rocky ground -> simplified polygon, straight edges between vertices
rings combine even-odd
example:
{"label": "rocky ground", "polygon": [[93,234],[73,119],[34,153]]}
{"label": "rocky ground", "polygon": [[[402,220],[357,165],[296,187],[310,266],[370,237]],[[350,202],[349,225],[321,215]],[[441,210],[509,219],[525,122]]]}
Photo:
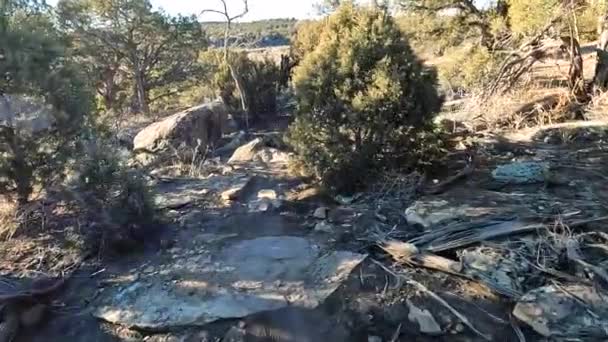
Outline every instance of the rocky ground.
{"label": "rocky ground", "polygon": [[[207,160],[198,173],[183,174],[170,167],[152,171],[157,205],[167,219],[167,224],[145,249],[127,257],[109,259],[87,258],[46,304],[51,308],[42,325],[30,327],[24,323],[16,341],[374,341],[599,341],[608,339],[608,304],[605,290],[608,280],[608,232],[605,227],[608,213],[608,126],[601,122],[565,125],[501,135],[461,134],[460,149],[448,157],[445,170],[422,180],[418,175],[388,176],[366,193],[330,198],[287,172],[288,155],[268,134],[248,138],[223,152],[227,157]],[[2,244],[0,271],[5,275],[0,286],[8,293],[45,273],[55,273],[78,258],[55,246],[48,237],[18,238]]]}

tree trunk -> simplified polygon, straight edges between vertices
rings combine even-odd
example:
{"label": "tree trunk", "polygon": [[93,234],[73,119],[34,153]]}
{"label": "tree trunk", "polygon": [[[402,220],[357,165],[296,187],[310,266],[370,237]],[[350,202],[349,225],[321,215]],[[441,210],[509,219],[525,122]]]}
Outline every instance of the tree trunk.
{"label": "tree trunk", "polygon": [[142,113],[149,114],[149,109],[148,96],[145,81],[144,67],[141,62],[136,52],[131,52],[131,58],[134,86],[133,92],[132,111]]}
{"label": "tree trunk", "polygon": [[145,114],[149,114],[149,107],[146,88],[145,87],[145,83],[144,79],[143,72],[138,72],[136,79],[137,96],[138,106],[139,111]]}
{"label": "tree trunk", "polygon": [[[17,113],[13,112],[9,100],[4,94],[0,93],[7,117],[7,125],[0,125],[0,142],[6,145],[6,161],[9,165],[7,171],[7,178],[14,183],[17,197],[17,201],[19,205],[23,205],[27,203],[32,192],[33,170],[27,159],[28,155],[25,145],[26,141],[23,140],[12,126],[14,124],[13,120]],[[35,156],[29,156],[31,159]]]}
{"label": "tree trunk", "polygon": [[32,189],[33,171],[26,159],[26,154],[23,146],[23,142],[12,128],[6,127],[3,131],[3,137],[9,148],[9,177],[14,181],[18,204],[23,205],[28,203],[30,194],[32,193]]}
{"label": "tree trunk", "polygon": [[608,86],[608,27],[606,21],[606,15],[602,16],[601,32],[599,38],[598,44],[596,48],[597,56],[597,62],[593,80],[594,91],[605,91]]}
{"label": "tree trunk", "polygon": [[102,79],[100,86],[98,86],[98,91],[102,96],[104,101],[104,105],[107,110],[115,109],[116,104],[117,86],[115,81],[118,67],[110,67],[103,72]]}
{"label": "tree trunk", "polygon": [[247,95],[244,88],[242,80],[240,76],[227,60],[227,64],[229,68],[230,72],[239,94],[242,109],[244,113],[245,117],[246,124],[246,128],[249,129],[250,120],[249,115],[249,107],[247,101]]}
{"label": "tree trunk", "polygon": [[587,96],[585,88],[585,84],[583,76],[583,59],[581,53],[580,45],[577,39],[571,36],[570,37],[561,37],[564,46],[566,46],[570,56],[570,61],[568,85],[573,95],[582,101]]}

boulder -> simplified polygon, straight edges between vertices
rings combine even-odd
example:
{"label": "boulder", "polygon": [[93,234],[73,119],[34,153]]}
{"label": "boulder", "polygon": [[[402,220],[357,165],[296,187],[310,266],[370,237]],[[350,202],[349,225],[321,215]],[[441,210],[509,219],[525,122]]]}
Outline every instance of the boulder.
{"label": "boulder", "polygon": [[135,136],[133,143],[134,152],[138,153],[141,152],[150,154],[169,153],[174,153],[174,149],[188,151],[192,152],[198,145],[203,153],[207,146],[212,145],[220,139],[224,131],[228,114],[226,106],[223,103],[216,101],[191,108],[168,117],[160,121],[154,123],[146,127]]}
{"label": "boulder", "polygon": [[22,134],[33,135],[44,131],[48,131],[52,129],[56,122],[55,118],[50,107],[41,100],[33,97],[7,94],[3,96],[0,107],[0,124],[14,129]]}
{"label": "boulder", "polygon": [[277,148],[280,144],[276,142],[276,137],[272,135],[261,137],[259,137],[236,149],[232,156],[227,163],[232,164],[238,164],[250,162],[262,162],[267,164],[271,163],[278,164],[287,164],[290,158],[290,154]]}
{"label": "boulder", "polygon": [[236,149],[232,156],[227,163],[232,164],[252,161],[256,155],[258,151],[259,151],[265,146],[262,138],[256,138],[248,143]]}

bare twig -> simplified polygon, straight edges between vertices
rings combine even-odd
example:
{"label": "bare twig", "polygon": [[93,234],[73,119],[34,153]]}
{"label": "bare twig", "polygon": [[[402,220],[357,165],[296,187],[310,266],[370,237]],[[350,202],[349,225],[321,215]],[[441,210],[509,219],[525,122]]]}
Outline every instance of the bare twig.
{"label": "bare twig", "polygon": [[464,324],[475,333],[487,341],[492,341],[491,337],[479,331],[466,317],[454,308],[441,297],[430,290],[425,286],[419,282],[412,279],[407,279],[406,282],[411,285],[415,286],[417,288],[421,291],[427,294],[432,298],[451,312],[455,316]]}
{"label": "bare twig", "polygon": [[600,267],[596,266],[585,261],[580,253],[578,240],[572,239],[567,239],[566,245],[567,255],[569,259],[583,267],[588,269],[601,278],[608,284],[608,274],[605,270]]}
{"label": "bare twig", "polygon": [[522,75],[530,70],[533,65],[544,56],[546,49],[541,42],[542,39],[553,26],[562,19],[562,9],[560,9],[547,23],[543,28],[538,31],[536,35],[532,37],[517,50],[508,55],[501,66],[497,75],[492,82],[485,93],[484,97],[489,97],[495,94],[499,91],[506,94],[517,82]]}
{"label": "bare twig", "polygon": [[442,298],[430,290],[425,286],[419,282],[396,273],[388,268],[378,261],[371,259],[373,263],[379,266],[385,271],[400,281],[404,281],[410,285],[414,286],[419,290],[425,293],[447,309],[472,331],[482,338],[487,341],[491,341],[491,337],[485,334],[480,331],[462,314],[454,308]]}
{"label": "bare twig", "polygon": [[401,331],[402,324],[399,324],[390,341],[391,342],[397,342]]}
{"label": "bare twig", "polygon": [[520,342],[526,342],[526,340],[525,336],[522,331],[517,321],[511,313],[509,316],[511,325],[519,341]]}
{"label": "bare twig", "polygon": [[[485,314],[493,321],[500,324],[505,325],[509,324],[508,322],[501,318],[489,312],[473,301],[469,302],[480,311]],[[461,299],[462,298],[457,295],[452,293],[446,293],[446,295],[457,299]]]}
{"label": "bare twig", "polygon": [[248,0],[242,0],[244,6],[243,11],[235,15],[230,14],[226,0],[220,0],[223,8],[222,10],[212,9],[206,9],[200,12],[201,16],[206,13],[215,13],[223,16],[225,21],[224,40],[224,61],[228,67],[232,78],[235,83],[237,90],[238,90],[242,109],[244,111],[246,120],[246,127],[249,128],[249,119],[248,106],[244,89],[241,79],[231,62],[229,57],[230,39],[230,34],[233,22],[245,16],[249,11]]}

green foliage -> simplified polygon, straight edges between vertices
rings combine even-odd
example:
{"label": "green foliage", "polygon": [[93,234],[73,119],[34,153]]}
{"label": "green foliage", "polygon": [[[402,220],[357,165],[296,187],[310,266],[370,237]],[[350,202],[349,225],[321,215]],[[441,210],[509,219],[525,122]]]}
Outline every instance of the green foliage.
{"label": "green foliage", "polygon": [[362,183],[371,170],[384,167],[402,167],[415,165],[417,161],[411,158],[411,151],[420,147],[415,139],[419,132],[428,129],[430,118],[440,109],[441,101],[435,89],[436,76],[433,70],[428,69],[416,58],[403,34],[389,15],[374,9],[357,7],[351,3],[346,3],[330,16],[320,34],[320,38],[314,49],[306,54],[294,74],[294,82],[299,103],[299,114],[289,130],[288,139],[308,173],[318,178],[327,186],[339,190],[351,190]]}
{"label": "green foliage", "polygon": [[[0,92],[2,105],[0,123],[0,193],[11,197],[16,194],[20,203],[26,202],[36,186],[45,186],[63,178],[66,163],[70,158],[76,146],[75,141],[85,120],[91,109],[92,101],[92,94],[80,71],[80,66],[70,61],[66,52],[67,47],[49,15],[36,3],[22,2],[12,8],[2,7],[3,16],[0,34],[0,73],[4,76],[0,82]],[[2,2],[2,6],[7,6],[12,3]]]}
{"label": "green foliage", "polygon": [[555,15],[555,12],[560,3],[558,0],[509,0],[509,18],[511,29],[514,33],[522,35],[532,34],[547,24],[548,20]]}
{"label": "green foliage", "polygon": [[324,28],[326,21],[324,20],[320,20],[318,21],[303,21],[298,24],[292,37],[291,52],[290,51],[291,56],[295,61],[299,61],[307,54],[313,51],[316,47],[320,39],[320,36]]}
{"label": "green foliage", "polygon": [[445,57],[437,66],[440,81],[445,89],[455,93],[468,92],[472,91],[485,84],[495,73],[498,66],[497,57],[485,48],[480,46],[465,46],[451,48],[446,51]]}
{"label": "green foliage", "polygon": [[603,1],[599,1],[595,2],[591,2],[586,6],[577,12],[578,16],[578,27],[581,38],[581,42],[587,42],[594,41],[598,39],[598,25],[599,27],[598,19],[605,14],[608,8],[608,4]]}
{"label": "green foliage", "polygon": [[448,48],[459,45],[468,38],[470,29],[466,26],[457,18],[448,18],[438,17],[433,13],[419,12],[402,15],[395,19],[404,33],[408,35],[413,46],[420,50],[432,53],[436,55],[443,55]]}
{"label": "green foliage", "polygon": [[94,141],[88,143],[84,153],[79,159],[76,170],[78,177],[75,184],[79,193],[84,194],[83,201],[88,211],[94,215],[98,215],[98,219],[103,223],[115,227],[128,227],[132,225],[144,226],[155,223],[155,210],[150,189],[142,175],[135,171],[129,170],[124,160],[120,160],[120,152],[112,148],[110,142]]}
{"label": "green foliage", "polygon": [[129,103],[135,112],[149,112],[149,105],[168,96],[172,96],[191,86],[200,70],[198,62],[199,52],[206,47],[207,41],[201,26],[195,17],[172,17],[162,12],[152,10],[149,0],[61,0],[57,7],[60,21],[66,30],[72,33],[71,37],[74,43],[75,51],[89,66],[89,71],[106,108],[113,109],[122,108]]}
{"label": "green foliage", "polygon": [[[245,52],[232,52],[229,56],[229,62],[236,74],[239,78],[244,91],[250,119],[254,120],[265,114],[272,114],[276,113],[277,105],[277,92],[279,73],[279,68],[274,62],[267,59],[257,60],[250,59]],[[226,104],[233,108],[241,108],[240,96],[232,75],[228,66],[216,53],[215,60],[220,63],[216,75],[215,82],[221,97]]]}

